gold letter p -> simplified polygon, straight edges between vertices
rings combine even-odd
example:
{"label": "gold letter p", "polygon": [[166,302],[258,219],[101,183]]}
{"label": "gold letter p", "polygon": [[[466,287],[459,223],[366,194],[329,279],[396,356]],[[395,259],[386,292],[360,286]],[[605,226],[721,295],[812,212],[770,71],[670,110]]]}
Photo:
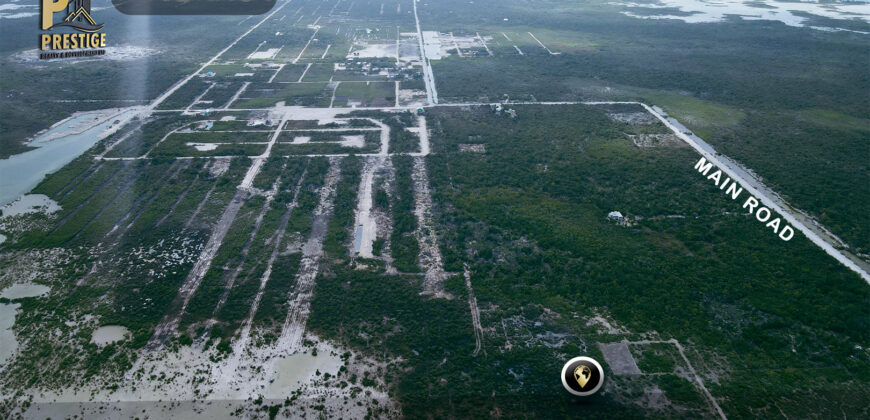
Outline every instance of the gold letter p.
{"label": "gold letter p", "polygon": [[42,0],[42,29],[46,30],[53,26],[53,14],[63,10],[67,7],[69,0],[59,0],[55,1],[51,0]]}

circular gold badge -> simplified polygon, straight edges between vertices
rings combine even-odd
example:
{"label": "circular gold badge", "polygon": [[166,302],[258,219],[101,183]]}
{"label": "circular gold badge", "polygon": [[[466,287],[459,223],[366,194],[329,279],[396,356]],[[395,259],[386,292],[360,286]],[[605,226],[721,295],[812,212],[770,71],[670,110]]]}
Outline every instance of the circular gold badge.
{"label": "circular gold badge", "polygon": [[563,385],[568,392],[577,396],[588,396],[598,392],[604,381],[604,373],[600,364],[595,360],[589,357],[581,356],[569,360],[563,367],[561,373],[561,380]]}

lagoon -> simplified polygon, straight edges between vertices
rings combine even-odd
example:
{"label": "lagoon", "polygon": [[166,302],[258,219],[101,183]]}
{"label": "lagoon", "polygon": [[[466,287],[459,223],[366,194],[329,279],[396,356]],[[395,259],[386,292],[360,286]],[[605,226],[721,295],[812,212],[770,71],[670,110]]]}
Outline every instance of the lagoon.
{"label": "lagoon", "polygon": [[70,127],[88,118],[92,118],[99,113],[92,113],[76,116],[50,129],[27,144],[38,148],[0,160],[0,206],[10,203],[29,191],[37,185],[45,176],[58,170],[93,146],[101,138],[103,133],[112,128],[114,120],[122,121],[115,128],[121,125],[134,115],[138,110],[129,110],[120,114],[114,115],[100,123],[79,133],[74,133],[57,138],[59,133],[69,131]]}

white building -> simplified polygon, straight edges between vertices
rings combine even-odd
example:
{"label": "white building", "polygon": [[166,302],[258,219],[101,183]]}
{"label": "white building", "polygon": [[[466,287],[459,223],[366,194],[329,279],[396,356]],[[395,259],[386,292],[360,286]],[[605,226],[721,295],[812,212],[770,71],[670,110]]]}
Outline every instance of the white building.
{"label": "white building", "polygon": [[606,216],[610,219],[615,221],[619,223],[621,223],[624,221],[624,217],[621,212],[617,211],[612,211]]}

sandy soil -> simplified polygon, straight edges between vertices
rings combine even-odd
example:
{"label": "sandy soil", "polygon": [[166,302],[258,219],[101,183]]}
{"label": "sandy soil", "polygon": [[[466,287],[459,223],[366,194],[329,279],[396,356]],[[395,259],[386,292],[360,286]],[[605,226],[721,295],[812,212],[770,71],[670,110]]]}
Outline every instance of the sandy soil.
{"label": "sandy soil", "polygon": [[371,211],[372,207],[375,172],[384,164],[385,158],[379,156],[367,158],[364,165],[358,192],[358,203],[355,220],[355,232],[353,244],[353,251],[363,258],[373,258],[372,250],[374,240],[378,237],[377,225]]}
{"label": "sandy soil", "polygon": [[156,328],[154,333],[146,348],[153,350],[160,348],[165,340],[175,334],[178,324],[185,309],[208,269],[233,221],[243,204],[248,193],[239,189],[213,229],[210,237],[184,283],[179,291],[179,297],[182,302],[180,310],[176,313],[169,313]]}
{"label": "sandy soil", "polygon": [[345,147],[349,147],[362,148],[364,145],[365,135],[341,135],[342,140],[338,142],[341,146]]}
{"label": "sandy soil", "polygon": [[438,244],[437,234],[434,229],[434,223],[432,219],[432,200],[424,157],[414,157],[414,164],[412,176],[414,183],[415,207],[414,211],[418,226],[416,234],[418,240],[420,251],[419,261],[425,273],[422,293],[442,298],[451,298],[452,296],[445,291],[443,283],[450,275],[444,271],[442,256]]}
{"label": "sandy soil", "polygon": [[611,371],[616,375],[638,375],[642,374],[636,363],[636,362],[629,349],[627,341],[613,343],[599,343],[598,346],[601,350],[605,360]]}
{"label": "sandy soil", "polygon": [[371,44],[369,43],[362,42],[355,44],[347,56],[347,58],[375,58],[382,57],[396,59],[396,47],[394,43]]}
{"label": "sandy soil", "polygon": [[209,151],[217,149],[222,143],[193,143],[189,142],[185,145],[195,148],[198,151]]}
{"label": "sandy soil", "polygon": [[313,213],[312,229],[309,237],[302,250],[303,254],[296,277],[296,285],[290,299],[290,309],[284,324],[280,338],[278,339],[279,347],[291,353],[299,350],[305,325],[310,311],[310,300],[313,292],[315,279],[319,270],[319,263],[328,226],[328,221],[332,212],[336,186],[340,175],[340,158],[330,158],[330,166],[326,176],[326,181],[320,192],[319,202]]}

